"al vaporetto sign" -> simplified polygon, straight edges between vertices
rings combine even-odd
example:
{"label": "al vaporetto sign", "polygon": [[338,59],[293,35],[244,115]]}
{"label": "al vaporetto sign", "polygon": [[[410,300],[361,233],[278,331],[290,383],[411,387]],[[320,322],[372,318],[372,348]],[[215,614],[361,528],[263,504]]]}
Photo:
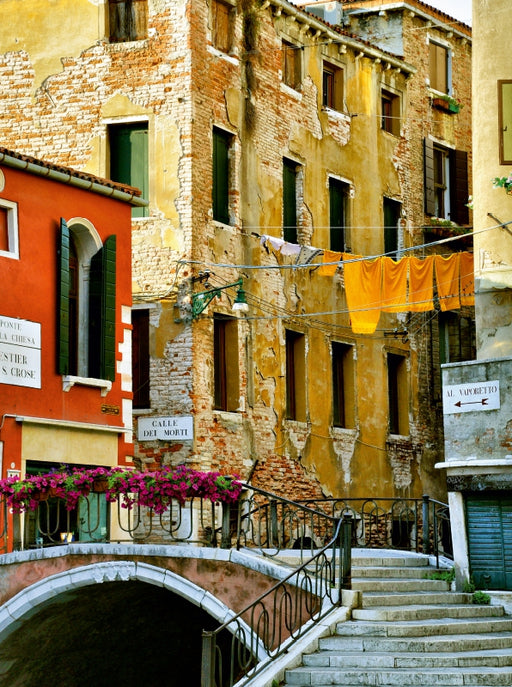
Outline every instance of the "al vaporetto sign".
{"label": "al vaporetto sign", "polygon": [[41,324],[35,322],[7,317],[0,314],[0,383],[33,388],[41,388]]}
{"label": "al vaporetto sign", "polygon": [[444,414],[453,414],[469,412],[492,410],[496,410],[500,408],[500,383],[498,379],[491,381],[464,383],[453,385],[447,385],[443,387],[443,410]]}

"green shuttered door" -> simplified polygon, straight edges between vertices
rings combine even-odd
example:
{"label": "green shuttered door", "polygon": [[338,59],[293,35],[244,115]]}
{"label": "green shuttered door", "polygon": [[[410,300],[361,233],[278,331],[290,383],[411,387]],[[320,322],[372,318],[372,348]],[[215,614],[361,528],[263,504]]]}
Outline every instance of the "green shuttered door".
{"label": "green shuttered door", "polygon": [[477,588],[490,589],[512,590],[512,496],[505,493],[494,493],[483,496],[468,496],[466,500],[466,512],[469,552],[471,573]]}

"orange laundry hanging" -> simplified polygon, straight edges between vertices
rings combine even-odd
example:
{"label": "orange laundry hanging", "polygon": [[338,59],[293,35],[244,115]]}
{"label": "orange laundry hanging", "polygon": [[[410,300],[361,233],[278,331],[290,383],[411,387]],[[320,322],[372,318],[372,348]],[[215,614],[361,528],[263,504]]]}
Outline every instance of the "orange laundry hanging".
{"label": "orange laundry hanging", "polygon": [[355,333],[370,334],[375,332],[380,317],[381,303],[382,259],[368,260],[357,260],[357,256],[349,254],[343,254],[344,266],[345,289],[352,330]]}
{"label": "orange laundry hanging", "polygon": [[474,289],[474,257],[472,253],[466,251],[460,254],[460,301],[462,306],[466,305],[470,306],[475,304]]}
{"label": "orange laundry hanging", "polygon": [[437,291],[439,299],[441,311],[446,311],[460,308],[460,253],[455,253],[446,258],[441,255],[435,255],[435,268]]}
{"label": "orange laundry hanging", "polygon": [[408,310],[407,301],[407,287],[408,265],[408,258],[403,258],[398,261],[395,261],[388,257],[382,257],[382,310],[386,312],[402,312]]}
{"label": "orange laundry hanging", "polygon": [[[323,263],[321,267],[319,268],[318,273],[325,276],[334,276],[338,267],[338,264],[342,256],[341,252],[337,252],[326,250],[324,250],[323,255],[322,261]],[[337,263],[335,264],[328,264],[330,263]]]}
{"label": "orange laundry hanging", "polygon": [[408,310],[414,312],[422,312],[434,309],[433,298],[433,280],[434,256],[430,256],[424,259],[413,257],[409,257],[409,281]]}

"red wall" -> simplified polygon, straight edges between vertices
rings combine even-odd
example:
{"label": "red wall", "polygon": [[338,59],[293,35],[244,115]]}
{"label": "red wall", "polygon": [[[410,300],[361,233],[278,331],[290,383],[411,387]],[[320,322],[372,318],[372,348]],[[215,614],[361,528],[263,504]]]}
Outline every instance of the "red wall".
{"label": "red wall", "polygon": [[[4,443],[4,466],[19,460],[20,424],[5,415],[14,414],[122,427],[122,398],[131,398],[131,393],[121,391],[120,375],[116,374],[111,391],[105,396],[101,396],[100,389],[75,385],[67,393],[62,390],[62,376],[57,373],[56,354],[58,268],[57,254],[60,218],[84,217],[93,224],[103,243],[109,235],[117,234],[116,270],[117,274],[116,305],[116,361],[121,358],[118,346],[128,325],[121,325],[121,305],[131,305],[131,206],[127,203],[29,173],[0,165],[6,180],[0,198],[18,203],[19,260],[0,256],[0,280],[1,285],[0,315],[41,323],[41,389],[37,389],[0,384],[0,438]],[[126,454],[132,452],[132,445],[125,443],[120,434],[119,445],[121,463]],[[119,407],[119,415],[111,413]]]}

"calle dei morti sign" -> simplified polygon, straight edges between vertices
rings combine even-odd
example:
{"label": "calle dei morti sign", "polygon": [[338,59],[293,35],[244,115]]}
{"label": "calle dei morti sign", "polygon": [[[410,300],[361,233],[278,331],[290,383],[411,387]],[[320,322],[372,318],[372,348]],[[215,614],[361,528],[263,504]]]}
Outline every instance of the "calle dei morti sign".
{"label": "calle dei morti sign", "polygon": [[0,384],[37,388],[41,389],[41,324],[35,322],[7,317],[0,314]]}
{"label": "calle dei morti sign", "polygon": [[193,416],[177,416],[175,417],[163,417],[139,418],[138,425],[137,437],[139,441],[160,440],[172,441],[181,440],[193,440]]}

